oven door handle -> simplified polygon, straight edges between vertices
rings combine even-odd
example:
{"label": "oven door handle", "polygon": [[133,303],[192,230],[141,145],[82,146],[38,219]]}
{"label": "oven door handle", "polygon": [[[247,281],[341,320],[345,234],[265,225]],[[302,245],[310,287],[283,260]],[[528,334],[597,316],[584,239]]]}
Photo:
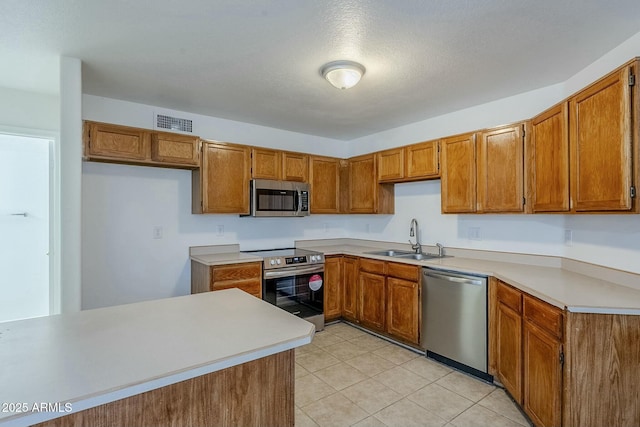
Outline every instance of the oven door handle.
{"label": "oven door handle", "polygon": [[265,271],[264,274],[265,279],[279,278],[291,276],[299,276],[304,274],[319,273],[324,273],[324,265],[316,265],[309,267],[303,268],[281,269],[270,271]]}

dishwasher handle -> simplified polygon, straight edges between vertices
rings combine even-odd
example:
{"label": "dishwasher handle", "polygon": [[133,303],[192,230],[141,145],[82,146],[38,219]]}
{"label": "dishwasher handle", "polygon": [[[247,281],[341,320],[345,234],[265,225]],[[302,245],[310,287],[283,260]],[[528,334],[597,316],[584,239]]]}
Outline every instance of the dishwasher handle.
{"label": "dishwasher handle", "polygon": [[431,270],[424,270],[422,275],[456,283],[478,285],[482,285],[485,283],[485,279],[481,278],[476,278],[468,276],[451,274],[452,273],[442,273]]}

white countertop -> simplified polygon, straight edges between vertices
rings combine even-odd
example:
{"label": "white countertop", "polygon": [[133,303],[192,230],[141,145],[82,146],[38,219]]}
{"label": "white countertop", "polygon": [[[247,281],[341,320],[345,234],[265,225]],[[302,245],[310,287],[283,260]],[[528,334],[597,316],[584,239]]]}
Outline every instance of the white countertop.
{"label": "white countertop", "polygon": [[214,265],[220,265],[240,263],[251,262],[262,262],[263,258],[258,256],[240,252],[226,252],[224,253],[217,253],[205,254],[191,255],[190,259],[205,265],[213,266]]}
{"label": "white countertop", "polygon": [[[211,292],[18,321],[0,323],[0,404],[26,404],[30,411],[34,404],[47,403],[71,403],[75,412],[247,362],[310,343],[314,333],[314,325],[237,289],[223,291]],[[0,411],[0,426],[23,426],[62,416],[67,413],[26,412],[22,413]]]}
{"label": "white countertop", "polygon": [[309,248],[328,255],[337,254],[360,256],[388,261],[399,262],[441,269],[494,276],[557,307],[573,312],[640,315],[640,290],[558,268],[507,262],[491,261],[459,257],[453,257],[420,261],[368,254],[367,252],[380,250],[380,247],[352,245],[328,245]]}

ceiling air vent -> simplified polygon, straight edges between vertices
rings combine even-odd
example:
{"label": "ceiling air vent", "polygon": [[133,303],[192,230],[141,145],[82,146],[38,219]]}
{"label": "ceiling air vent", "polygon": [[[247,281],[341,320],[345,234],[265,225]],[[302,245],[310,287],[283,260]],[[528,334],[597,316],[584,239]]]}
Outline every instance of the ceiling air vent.
{"label": "ceiling air vent", "polygon": [[187,132],[192,132],[192,120],[179,118],[163,115],[157,114],[157,122],[156,124],[157,128],[165,129],[169,130]]}

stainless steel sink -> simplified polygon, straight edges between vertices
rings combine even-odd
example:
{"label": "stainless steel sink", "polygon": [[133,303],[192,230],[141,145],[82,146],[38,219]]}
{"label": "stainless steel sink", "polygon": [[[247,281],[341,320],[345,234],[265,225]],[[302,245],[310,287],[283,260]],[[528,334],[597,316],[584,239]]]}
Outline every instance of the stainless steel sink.
{"label": "stainless steel sink", "polygon": [[417,253],[407,253],[409,254],[399,255],[396,257],[400,258],[404,258],[418,260],[424,260],[438,258],[442,258],[435,254]]}
{"label": "stainless steel sink", "polygon": [[398,257],[406,255],[410,255],[414,254],[412,252],[399,250],[387,249],[389,250],[386,250],[367,252],[367,254],[386,256],[394,257]]}

